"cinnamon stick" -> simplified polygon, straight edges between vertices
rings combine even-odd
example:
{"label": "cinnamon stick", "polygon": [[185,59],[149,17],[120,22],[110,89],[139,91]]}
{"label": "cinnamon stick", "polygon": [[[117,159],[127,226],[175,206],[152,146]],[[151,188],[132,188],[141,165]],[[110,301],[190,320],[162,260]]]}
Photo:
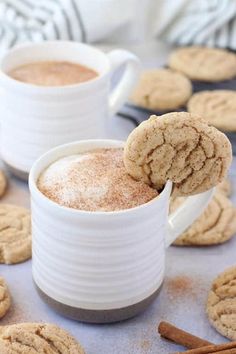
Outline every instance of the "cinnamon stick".
{"label": "cinnamon stick", "polygon": [[211,345],[200,348],[196,348],[191,350],[189,350],[182,352],[176,352],[173,354],[179,354],[183,353],[188,354],[212,354],[210,353],[219,354],[236,354],[236,343],[235,341],[233,342],[225,343],[217,345]]}
{"label": "cinnamon stick", "polygon": [[180,329],[169,323],[164,321],[160,322],[160,323],[158,327],[158,331],[160,335],[166,339],[170,340],[177,344],[181,345],[189,349],[199,348],[201,347],[208,346],[212,343],[201,338],[193,335],[185,331]]}

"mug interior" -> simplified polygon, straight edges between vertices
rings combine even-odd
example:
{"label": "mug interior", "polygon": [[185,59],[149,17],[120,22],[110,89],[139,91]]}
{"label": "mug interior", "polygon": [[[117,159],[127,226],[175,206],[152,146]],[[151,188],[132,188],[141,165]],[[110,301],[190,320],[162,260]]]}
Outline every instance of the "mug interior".
{"label": "mug interior", "polygon": [[90,151],[99,148],[119,148],[124,146],[124,141],[104,139],[106,140],[85,140],[62,145],[50,150],[35,161],[30,171],[29,178],[29,186],[31,193],[36,195],[41,198],[48,201],[52,205],[56,206],[61,209],[68,210],[68,209],[72,212],[79,212],[93,214],[116,214],[124,212],[127,212],[144,207],[144,206],[153,204],[157,199],[161,201],[163,197],[163,199],[170,195],[172,187],[172,184],[169,180],[166,184],[162,192],[156,197],[146,203],[133,208],[116,211],[108,211],[104,212],[100,211],[92,211],[79,210],[71,208],[66,207],[54,202],[48,198],[38,189],[37,184],[38,179],[40,175],[47,167],[54,162],[59,159],[67,156]]}
{"label": "mug interior", "polygon": [[[76,84],[63,86],[63,87],[83,85],[89,82],[97,80],[108,72],[110,68],[110,64],[106,55],[101,51],[91,46],[77,42],[63,41],[44,41],[46,42],[39,43],[23,44],[11,49],[3,58],[0,65],[0,69],[7,78],[22,85],[32,86],[36,86],[28,83],[20,82],[12,78],[8,74],[8,72],[17,67],[26,64],[41,61],[66,61],[83,65],[93,69],[98,72],[98,76],[91,80]],[[38,88],[45,89],[49,88],[53,89],[54,87],[47,86],[47,87],[37,85]],[[55,86],[56,89],[59,86]]]}

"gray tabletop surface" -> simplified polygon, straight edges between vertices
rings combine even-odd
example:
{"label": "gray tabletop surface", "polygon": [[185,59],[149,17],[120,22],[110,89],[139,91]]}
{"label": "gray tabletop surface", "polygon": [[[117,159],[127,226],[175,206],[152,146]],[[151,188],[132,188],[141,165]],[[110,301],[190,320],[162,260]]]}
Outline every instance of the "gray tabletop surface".
{"label": "gray tabletop surface", "polygon": [[[157,333],[157,325],[162,320],[167,320],[197,335],[216,343],[227,341],[209,325],[205,312],[205,306],[208,292],[213,279],[228,266],[235,264],[236,260],[236,237],[229,242],[220,246],[201,248],[194,248],[170,247],[167,252],[166,263],[166,274],[165,281],[159,296],[151,306],[142,314],[130,320],[110,325],[93,325],[76,322],[62,317],[49,308],[38,296],[32,282],[31,269],[31,261],[9,266],[0,264],[0,273],[6,280],[9,285],[13,300],[13,305],[7,315],[1,321],[1,326],[17,322],[26,322],[39,321],[55,323],[71,332],[83,345],[87,354],[163,354],[173,352],[182,348],[160,339]],[[160,66],[165,62],[169,48],[161,44],[152,43],[145,46],[134,46],[130,48],[142,58],[144,66]],[[28,207],[30,206],[29,195],[27,184],[9,176],[9,189],[1,202],[14,203]],[[126,121],[116,116],[111,122],[111,138],[125,139],[133,127],[132,123]],[[230,172],[230,178],[235,188],[235,192],[231,198],[236,206],[236,159],[234,159]]]}

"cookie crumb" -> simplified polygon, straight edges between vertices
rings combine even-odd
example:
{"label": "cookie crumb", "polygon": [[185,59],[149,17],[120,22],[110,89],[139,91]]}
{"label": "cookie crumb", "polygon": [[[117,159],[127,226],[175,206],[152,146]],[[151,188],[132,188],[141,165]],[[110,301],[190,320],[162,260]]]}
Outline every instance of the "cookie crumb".
{"label": "cookie crumb", "polygon": [[140,344],[141,350],[142,348],[143,353],[147,353],[150,348],[151,348],[151,344],[150,341],[145,339],[146,340],[142,340]]}

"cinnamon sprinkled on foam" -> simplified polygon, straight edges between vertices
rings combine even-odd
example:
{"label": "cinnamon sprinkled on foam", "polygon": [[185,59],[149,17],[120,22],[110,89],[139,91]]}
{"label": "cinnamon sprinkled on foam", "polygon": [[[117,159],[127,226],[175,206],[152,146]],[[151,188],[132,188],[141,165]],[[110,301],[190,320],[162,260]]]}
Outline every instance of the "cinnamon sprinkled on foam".
{"label": "cinnamon sprinkled on foam", "polygon": [[156,197],[159,192],[140,181],[136,181],[127,174],[123,162],[123,149],[111,149],[98,149],[83,154],[73,155],[60,159],[49,166],[40,176],[38,182],[38,188],[43,194],[53,201],[61,205],[80,210],[95,211],[114,211],[132,208],[145,203]]}

